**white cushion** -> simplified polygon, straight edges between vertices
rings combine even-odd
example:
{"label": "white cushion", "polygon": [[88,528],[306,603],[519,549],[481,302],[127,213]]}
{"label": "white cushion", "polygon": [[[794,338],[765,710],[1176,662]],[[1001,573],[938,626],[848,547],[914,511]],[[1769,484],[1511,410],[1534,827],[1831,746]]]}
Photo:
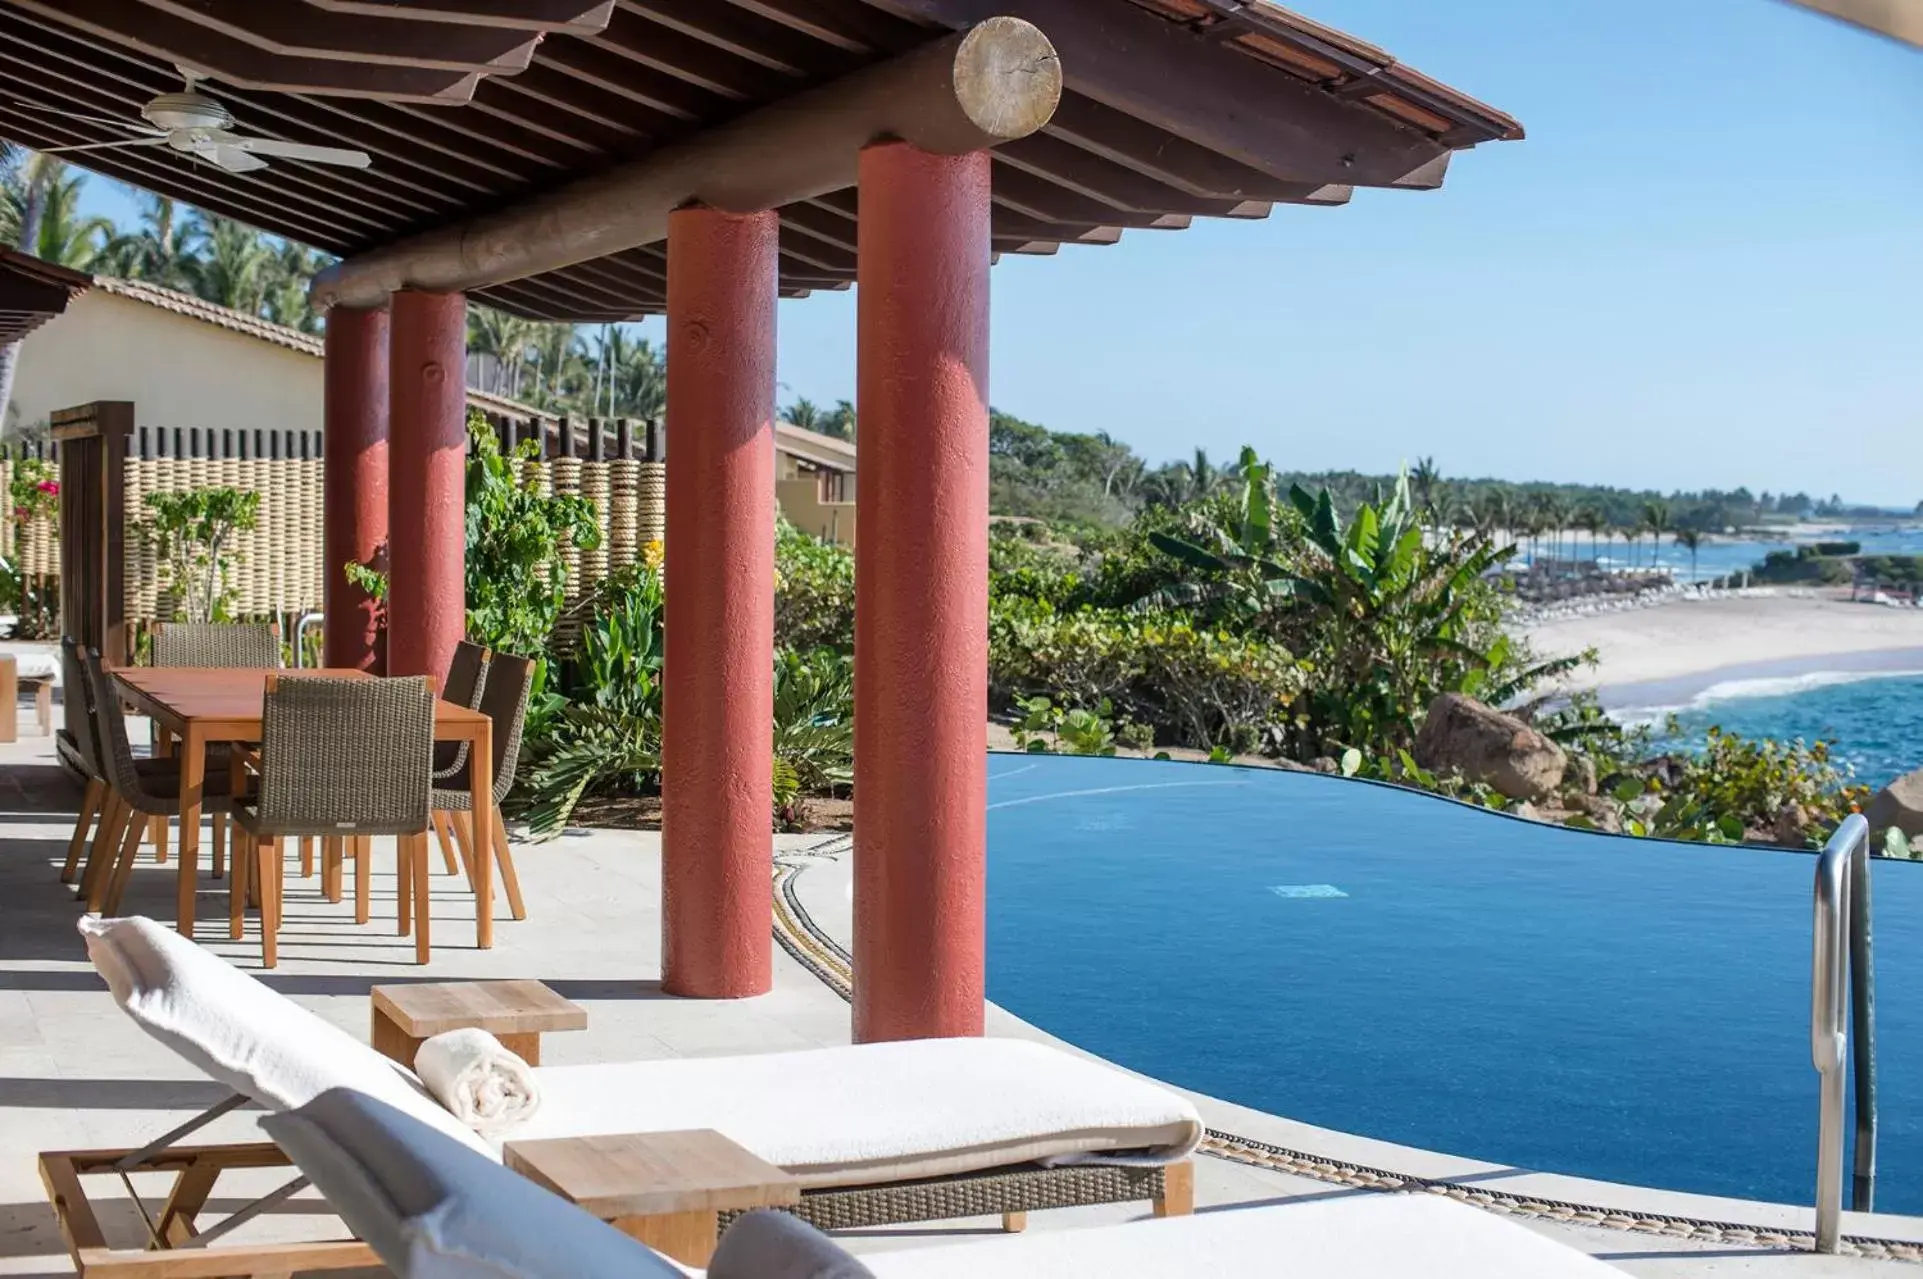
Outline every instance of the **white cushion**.
{"label": "white cushion", "polygon": [[78,922],[92,961],[107,982],[117,1003],[147,1032],[214,1079],[276,1111],[300,1107],[332,1088],[346,1088],[370,1095],[477,1150],[492,1154],[492,1148],[432,1100],[414,1076],[368,1046],[166,927],[144,917],[105,919],[84,917]]}
{"label": "white cushion", "polygon": [[55,655],[42,651],[0,650],[0,656],[11,656],[15,661],[17,678],[23,680],[57,680],[59,665]]}
{"label": "white cushion", "polygon": [[1033,1161],[1164,1164],[1189,1156],[1204,1135],[1199,1115],[1190,1100],[1162,1085],[1048,1045],[1006,1038],[951,1038],[879,1043],[775,1053],[534,1068],[543,1101],[539,1113],[519,1127],[492,1135],[508,1141],[709,1127],[799,1177],[805,1187],[864,1184],[942,1176]]}
{"label": "white cushion", "polygon": [[1103,1227],[1036,1231],[1019,1236],[867,1254],[862,1259],[878,1279],[1054,1279],[1064,1276],[1100,1276],[1104,1279],[1184,1279],[1188,1277],[1285,1276],[1289,1279],[1403,1279],[1624,1279],[1621,1272],[1586,1254],[1491,1213],[1426,1192],[1390,1194],[1368,1191],[1335,1191],[1269,1205]]}

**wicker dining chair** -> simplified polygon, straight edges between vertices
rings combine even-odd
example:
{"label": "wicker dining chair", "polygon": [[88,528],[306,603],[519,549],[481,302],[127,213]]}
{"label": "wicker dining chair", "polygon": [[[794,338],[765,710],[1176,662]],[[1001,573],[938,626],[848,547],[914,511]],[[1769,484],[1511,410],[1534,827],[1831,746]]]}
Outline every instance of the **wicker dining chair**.
{"label": "wicker dining chair", "polygon": [[281,667],[282,657],[279,626],[272,624],[185,623],[156,623],[152,629],[151,665],[158,667],[213,667],[267,669]]}
{"label": "wicker dining chair", "polygon": [[260,903],[264,965],[275,967],[283,896],[281,838],[318,837],[331,846],[353,844],[357,923],[369,919],[369,845],[373,836],[394,836],[398,842],[399,933],[414,935],[417,962],[427,963],[430,953],[427,848],[430,779],[436,699],[427,678],[363,679],[269,676],[264,697],[257,795],[234,807],[237,838],[230,892],[230,936],[242,937],[247,881],[254,882]]}
{"label": "wicker dining chair", "polygon": [[[512,790],[535,663],[531,659],[507,654],[495,654],[489,665],[479,707],[492,721],[493,770],[492,794],[485,798],[493,810],[491,855],[495,857],[513,919],[525,919],[526,911],[500,811],[500,802]],[[431,803],[436,814],[451,825],[471,882],[475,855],[490,856],[490,850],[473,849],[471,816],[475,803],[466,766],[455,777],[436,780]]]}
{"label": "wicker dining chair", "polygon": [[109,823],[110,813],[119,804],[100,764],[102,753],[94,720],[93,701],[81,659],[80,644],[70,636],[64,636],[61,647],[64,723],[56,735],[56,751],[64,764],[83,779],[84,787],[81,804],[61,875],[61,883],[72,883],[77,875],[82,855],[97,821],[103,833]]}
{"label": "wicker dining chair", "polygon": [[[142,832],[152,822],[164,824],[181,813],[181,772],[173,760],[135,760],[119,698],[97,651],[81,649],[80,659],[92,706],[104,778],[118,802],[114,821],[104,823],[94,842],[81,875],[80,891],[90,912],[116,913],[136,860]],[[202,812],[225,813],[231,809],[229,773],[211,773],[203,780]]]}
{"label": "wicker dining chair", "polygon": [[[492,653],[484,647],[463,640],[458,643],[441,692],[442,699],[472,709],[478,709]],[[433,776],[437,782],[458,777],[464,770],[470,747],[468,742],[438,742],[435,746]],[[441,814],[435,813],[434,824],[447,873],[454,874],[459,870],[450,825]]]}

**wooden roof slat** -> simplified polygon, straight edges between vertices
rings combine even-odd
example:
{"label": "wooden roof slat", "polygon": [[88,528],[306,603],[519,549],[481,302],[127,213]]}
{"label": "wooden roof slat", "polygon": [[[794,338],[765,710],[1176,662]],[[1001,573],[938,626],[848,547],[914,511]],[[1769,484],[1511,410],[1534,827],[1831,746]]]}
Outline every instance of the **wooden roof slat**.
{"label": "wooden roof slat", "polygon": [[470,97],[479,74],[277,54],[132,0],[9,0],[16,8],[159,58],[203,70],[225,83],[248,88],[460,103]]}
{"label": "wooden roof slat", "polygon": [[1096,200],[1139,211],[1167,213],[1174,212],[1215,216],[1235,216],[1234,210],[1246,202],[1233,199],[1203,198],[1138,173],[1044,133],[1004,144],[995,151],[997,161]]}
{"label": "wooden roof slat", "polygon": [[686,122],[670,114],[639,107],[635,103],[600,93],[584,94],[568,75],[537,62],[517,77],[492,79],[487,87],[502,110],[513,110],[520,101],[529,99],[552,112],[563,112],[599,128],[627,135],[629,154],[651,146],[686,129]]}
{"label": "wooden roof slat", "polygon": [[1444,150],[1435,140],[1360,105],[1341,102],[1307,82],[1288,75],[1123,0],[1092,7],[1083,0],[869,0],[891,13],[956,30],[1001,13],[1025,19],[1045,31],[1059,53],[1066,88],[1286,181],[1388,186]]}
{"label": "wooden roof slat", "polygon": [[835,44],[814,38],[756,12],[716,0],[621,0],[620,9],[645,15],[653,21],[699,39],[743,59],[784,74],[809,79],[844,73],[859,65],[861,60]]}
{"label": "wooden roof slat", "polygon": [[[406,128],[375,115],[365,117],[344,111],[342,101],[314,102],[286,94],[260,94],[221,86],[217,96],[233,110],[243,129],[261,128],[260,121],[277,121],[296,127],[295,139],[353,145],[377,157],[375,168],[358,172],[357,180],[373,185],[401,182],[424,194],[460,199],[446,191],[449,186],[478,193],[498,190],[502,176],[519,182],[518,173],[491,165],[485,157],[469,156],[436,140],[440,129]],[[29,48],[73,67],[78,75],[114,78],[139,90],[142,100],[178,88],[177,76],[167,64],[155,65],[151,57],[0,7],[0,42]],[[441,189],[408,179],[382,160],[408,165],[440,182]],[[471,168],[496,175],[492,181],[479,181],[466,174]]]}
{"label": "wooden roof slat", "polygon": [[784,93],[783,78],[801,78],[748,60],[668,25],[658,23],[646,14],[624,10],[617,12],[606,31],[582,42],[628,61],[685,82],[714,95],[743,103]]}
{"label": "wooden roof slat", "polygon": [[1143,228],[1160,228],[1172,225],[1169,219],[1179,216],[1163,212],[1128,209],[1090,198],[1021,169],[996,155],[992,182],[992,199],[997,204],[1045,221],[1056,221]]}
{"label": "wooden roof slat", "polygon": [[[59,99],[93,113],[128,119],[137,118],[141,95],[90,85],[62,75],[58,69],[17,55],[5,44],[0,42],[0,93],[31,105]],[[367,184],[312,166],[282,164],[250,175],[270,186],[308,189],[330,202],[337,201],[368,211],[368,226],[389,226],[395,206],[412,208],[424,216],[446,210],[454,202],[447,200],[429,202],[392,190],[367,190]],[[131,136],[106,127],[20,110],[21,121],[14,129],[26,141],[35,138],[37,123],[60,126],[64,132],[58,145],[112,140]],[[81,161],[88,168],[100,157]]]}
{"label": "wooden roof slat", "polygon": [[923,23],[907,23],[860,0],[720,0],[782,24],[845,51],[870,56],[900,52],[927,38]]}
{"label": "wooden roof slat", "polygon": [[612,97],[633,103],[686,124],[711,115],[719,104],[730,100],[697,86],[630,61],[604,49],[578,40],[541,52],[536,64],[561,72]]}
{"label": "wooden roof slat", "polygon": [[1156,179],[1209,198],[1266,199],[1282,202],[1313,197],[1323,184],[1281,181],[1252,167],[1144,123],[1078,94],[1065,91],[1046,132]]}
{"label": "wooden roof slat", "polygon": [[470,24],[538,31],[590,34],[604,27],[615,0],[405,0],[404,4],[391,0],[306,0],[307,4],[322,10],[385,18],[408,18],[452,24]]}
{"label": "wooden roof slat", "polygon": [[546,98],[524,92],[517,93],[511,88],[521,77],[492,77],[481,84],[467,110],[500,119],[511,126],[575,149],[588,164],[624,153],[635,144],[635,135],[612,121],[603,121],[556,105]]}
{"label": "wooden roof slat", "polygon": [[295,5],[262,3],[258,0],[143,0],[147,5],[232,38],[284,56],[323,58],[486,74],[518,71],[526,66],[541,33],[502,27],[461,26],[413,20],[402,10],[378,20]]}

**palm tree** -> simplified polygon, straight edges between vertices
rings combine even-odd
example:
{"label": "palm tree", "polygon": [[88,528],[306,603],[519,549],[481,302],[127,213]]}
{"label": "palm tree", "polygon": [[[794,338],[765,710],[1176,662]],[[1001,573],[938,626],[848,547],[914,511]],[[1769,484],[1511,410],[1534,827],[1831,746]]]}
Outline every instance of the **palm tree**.
{"label": "palm tree", "polygon": [[1191,499],[1207,497],[1226,486],[1232,478],[1231,473],[1218,468],[1210,461],[1204,448],[1196,447],[1193,460],[1188,466],[1192,490]]}
{"label": "palm tree", "polygon": [[56,157],[35,154],[22,165],[21,188],[8,194],[14,206],[12,220],[18,231],[17,245],[43,260],[78,270],[92,270],[115,233],[111,220],[101,216],[82,216],[79,211],[80,193],[87,175],[69,172],[67,165]]}
{"label": "palm tree", "polygon": [[1676,544],[1684,547],[1689,551],[1691,566],[1690,578],[1693,583],[1697,578],[1697,562],[1698,552],[1703,539],[1702,532],[1693,528],[1686,528],[1677,532],[1674,540]]}
{"label": "palm tree", "polygon": [[309,296],[309,286],[314,275],[333,260],[328,256],[290,241],[282,241],[265,269],[264,308],[267,319],[309,333],[319,333],[321,329],[320,315],[312,306]]}
{"label": "palm tree", "polygon": [[856,439],[855,426],[855,406],[851,401],[844,399],[837,402],[836,407],[825,415],[819,428],[823,433],[852,442]]}
{"label": "palm tree", "polygon": [[131,234],[115,236],[105,249],[106,269],[124,277],[142,279],[167,287],[184,289],[189,286],[188,270],[199,251],[200,228],[190,215],[183,214],[181,206],[171,198],[149,194],[143,201],[140,229]]}
{"label": "palm tree", "polygon": [[197,217],[202,239],[202,251],[189,262],[186,279],[194,293],[208,301],[254,315],[260,314],[274,256],[260,233],[230,218],[204,214]]}
{"label": "palm tree", "polygon": [[[58,175],[62,167],[59,161],[38,154],[21,151],[8,144],[0,144],[0,166],[5,169],[8,190],[4,210],[16,246],[28,252],[36,252],[46,209],[48,186]],[[17,370],[19,342],[0,347],[0,424],[3,424]]]}
{"label": "palm tree", "polygon": [[496,373],[495,384],[482,389],[512,397],[518,395],[520,378],[535,334],[532,322],[489,307],[477,305],[470,307],[468,314],[468,348],[471,353],[487,357],[492,361]]}
{"label": "palm tree", "polygon": [[537,407],[550,410],[560,408],[571,394],[570,380],[581,373],[581,347],[575,326],[563,323],[537,325],[529,346],[537,380],[533,398]]}
{"label": "palm tree", "polygon": [[610,402],[615,415],[636,417],[651,425],[660,421],[665,411],[666,394],[665,365],[660,353],[647,338],[640,338],[628,349],[622,362],[615,370],[615,393]]}
{"label": "palm tree", "polygon": [[1419,458],[1415,467],[1410,474],[1412,494],[1419,510],[1424,513],[1431,522],[1437,522],[1437,499],[1441,476],[1432,456],[1424,456]]}
{"label": "palm tree", "polygon": [[1667,502],[1651,501],[1644,504],[1641,521],[1652,537],[1652,561],[1654,566],[1660,568],[1660,539],[1671,528],[1671,513]]}
{"label": "palm tree", "polygon": [[817,406],[805,397],[797,397],[785,411],[786,420],[792,425],[800,429],[814,431],[818,431],[823,417]]}

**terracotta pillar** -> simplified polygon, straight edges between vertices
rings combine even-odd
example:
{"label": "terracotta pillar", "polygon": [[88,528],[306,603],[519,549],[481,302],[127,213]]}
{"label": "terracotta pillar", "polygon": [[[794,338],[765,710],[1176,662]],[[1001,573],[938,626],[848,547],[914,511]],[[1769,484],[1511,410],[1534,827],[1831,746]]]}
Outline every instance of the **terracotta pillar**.
{"label": "terracotta pillar", "polygon": [[380,671],[375,601],[347,579],[342,566],[351,561],[384,567],[388,528],[389,317],[386,310],[334,307],[326,317],[324,377],[324,666]]}
{"label": "terracotta pillar", "polygon": [[771,883],[775,334],[778,214],[733,215],[695,206],[671,213],[668,232],[667,335],[666,619],[662,740],[662,979],[667,992],[689,997],[730,998],[763,994],[772,986]]}
{"label": "terracotta pillar", "polygon": [[859,1041],[981,1034],[983,1027],[988,460],[989,156],[933,156],[901,142],[864,149],[859,166],[858,297],[858,412],[861,454],[857,474],[854,888],[854,1037]]}
{"label": "terracotta pillar", "polygon": [[393,294],[390,345],[390,469],[387,673],[445,677],[455,647],[464,634],[465,301],[463,295],[404,291]]}

